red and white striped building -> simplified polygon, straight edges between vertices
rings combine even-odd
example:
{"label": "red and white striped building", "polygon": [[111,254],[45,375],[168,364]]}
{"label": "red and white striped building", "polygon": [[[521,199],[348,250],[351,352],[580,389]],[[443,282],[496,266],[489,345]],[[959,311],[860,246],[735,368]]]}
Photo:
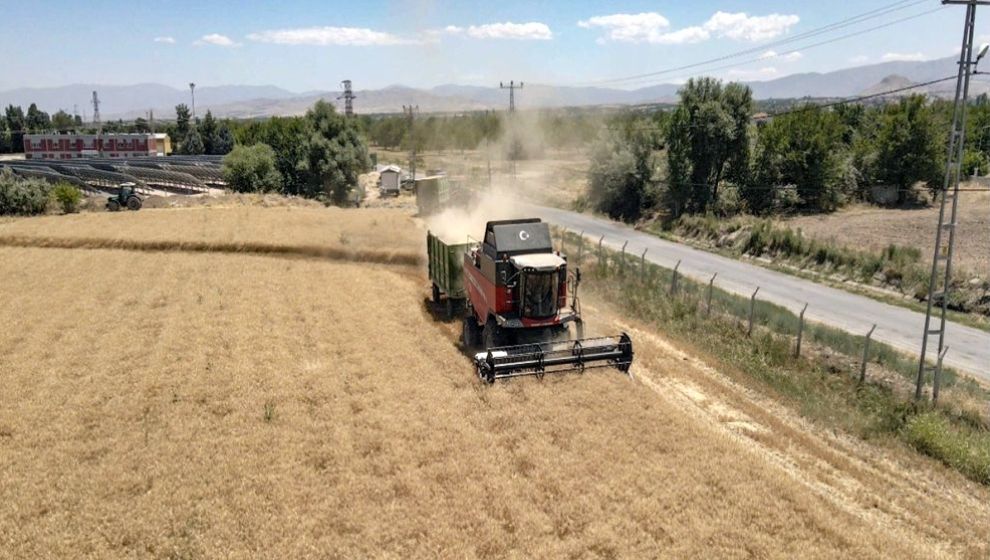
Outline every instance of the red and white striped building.
{"label": "red and white striped building", "polygon": [[47,134],[24,134],[24,151],[26,159],[52,159],[59,160],[89,157],[99,157],[116,158],[167,155],[167,139],[164,143],[156,137],[166,135],[149,133],[93,134],[66,134],[51,133]]}

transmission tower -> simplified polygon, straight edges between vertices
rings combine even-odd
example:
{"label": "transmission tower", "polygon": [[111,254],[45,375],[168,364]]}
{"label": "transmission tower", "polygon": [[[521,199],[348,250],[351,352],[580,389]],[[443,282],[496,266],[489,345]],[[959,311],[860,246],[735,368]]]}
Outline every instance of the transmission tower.
{"label": "transmission tower", "polygon": [[93,90],[92,94],[93,116],[93,122],[99,129],[101,122],[99,108],[100,103],[97,92]]}
{"label": "transmission tower", "polygon": [[353,101],[356,97],[353,93],[351,80],[345,80],[341,82],[344,91],[342,95],[337,97],[337,99],[344,99],[345,105],[345,116],[349,117],[353,116]]}
{"label": "transmission tower", "polygon": [[419,107],[410,105],[409,106],[403,105],[403,113],[407,120],[408,126],[408,132],[410,140],[410,160],[409,167],[413,184],[415,184],[416,174],[416,138],[414,128],[415,114],[419,112]]}
{"label": "transmission tower", "polygon": [[[973,52],[976,6],[990,4],[990,0],[942,0],[942,5],[957,4],[966,5],[966,12],[956,85],[951,136],[949,141],[946,172],[940,198],[939,218],[928,290],[926,315],[916,385],[915,399],[922,399],[926,371],[933,372],[933,400],[937,401],[941,373],[942,359],[948,349],[946,342],[946,314],[951,286],[952,261],[956,235],[959,186],[962,171],[961,167],[964,150],[966,115],[970,78],[980,60],[987,53],[987,47],[982,48],[974,59]],[[927,354],[932,350],[929,343],[931,337],[937,337],[934,366],[929,366],[926,361]],[[933,318],[938,322],[938,327],[932,327]]]}
{"label": "transmission tower", "polygon": [[523,82],[520,82],[518,85],[514,84],[514,81],[510,81],[509,85],[505,85],[504,83],[500,82],[500,89],[509,89],[509,112],[511,113],[515,111],[514,93],[516,89],[523,89]]}

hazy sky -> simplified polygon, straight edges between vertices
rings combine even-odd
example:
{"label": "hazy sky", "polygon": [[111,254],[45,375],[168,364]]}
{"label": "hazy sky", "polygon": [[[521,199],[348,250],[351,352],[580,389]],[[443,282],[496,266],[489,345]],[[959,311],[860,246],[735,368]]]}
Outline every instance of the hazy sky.
{"label": "hazy sky", "polygon": [[[269,3],[171,0],[152,2],[40,0],[33,2],[0,0],[0,90],[76,83],[125,84],[156,82],[171,85],[272,84],[294,91],[337,89],[340,79],[351,78],[358,89],[398,84],[425,87],[446,83],[489,85],[510,79],[566,85],[599,85],[634,87],[678,81],[701,73],[736,79],[769,79],[797,72],[822,71],[886,60],[940,58],[957,52],[965,7],[942,7],[939,0],[796,1],[758,0],[687,1],[562,1],[412,2],[296,0]],[[753,54],[711,65],[633,81],[597,82],[689,64],[752,48]],[[854,16],[889,7],[891,11],[851,26],[781,45],[773,44]],[[887,23],[889,27],[819,46],[813,44]],[[990,37],[990,10],[978,13],[978,35]],[[908,21],[892,22],[934,10]]]}

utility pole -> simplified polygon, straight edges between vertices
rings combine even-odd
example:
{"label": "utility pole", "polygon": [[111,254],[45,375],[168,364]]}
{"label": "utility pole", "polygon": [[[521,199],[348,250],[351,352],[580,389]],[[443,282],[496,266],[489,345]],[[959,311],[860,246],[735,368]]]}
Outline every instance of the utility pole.
{"label": "utility pole", "polygon": [[189,83],[191,95],[191,113],[194,126],[196,121],[195,100],[195,96],[194,92],[195,88],[195,83]]}
{"label": "utility pole", "polygon": [[[937,337],[936,356],[941,356],[946,345],[946,315],[951,287],[952,260],[956,235],[959,186],[964,148],[967,105],[971,75],[976,72],[976,66],[987,51],[987,46],[982,47],[974,59],[973,52],[976,6],[990,4],[990,0],[942,0],[943,5],[955,4],[967,6],[959,61],[951,132],[948,150],[946,171],[941,196],[938,226],[928,290],[926,314],[916,384],[915,399],[921,400],[923,393],[925,371],[932,371],[936,380],[941,375],[941,358],[933,368],[926,364],[930,337]],[[937,329],[932,326],[934,306],[937,305]]]}
{"label": "utility pole", "polygon": [[415,186],[416,174],[416,139],[414,127],[415,114],[419,112],[419,107],[410,105],[409,106],[403,105],[403,111],[408,123],[408,132],[410,140],[410,162],[409,166],[412,180]]}
{"label": "utility pole", "polygon": [[353,117],[353,101],[357,97],[353,94],[352,87],[352,80],[344,80],[341,84],[344,90],[342,95],[337,97],[337,100],[344,99],[345,104],[345,108],[344,112],[346,117]]}
{"label": "utility pole", "polygon": [[155,132],[154,119],[153,110],[149,109],[148,114],[149,127],[152,134],[156,133]]}

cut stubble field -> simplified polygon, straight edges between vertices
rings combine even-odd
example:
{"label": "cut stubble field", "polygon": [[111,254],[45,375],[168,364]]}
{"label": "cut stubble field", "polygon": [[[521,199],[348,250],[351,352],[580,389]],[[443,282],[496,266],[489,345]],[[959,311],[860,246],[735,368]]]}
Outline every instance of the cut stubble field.
{"label": "cut stubble field", "polygon": [[13,557],[539,557],[987,557],[990,492],[921,456],[818,431],[696,356],[590,297],[584,306],[595,331],[629,330],[637,344],[633,380],[613,371],[480,385],[457,342],[459,324],[437,321],[430,311],[422,266],[359,261],[364,254],[421,252],[425,230],[403,212],[382,210],[211,208],[16,220],[0,224],[0,238],[63,240],[77,236],[119,247],[119,239],[254,246],[277,242],[324,246],[326,255],[159,250],[134,245],[121,249],[0,246],[0,361],[0,556]]}

